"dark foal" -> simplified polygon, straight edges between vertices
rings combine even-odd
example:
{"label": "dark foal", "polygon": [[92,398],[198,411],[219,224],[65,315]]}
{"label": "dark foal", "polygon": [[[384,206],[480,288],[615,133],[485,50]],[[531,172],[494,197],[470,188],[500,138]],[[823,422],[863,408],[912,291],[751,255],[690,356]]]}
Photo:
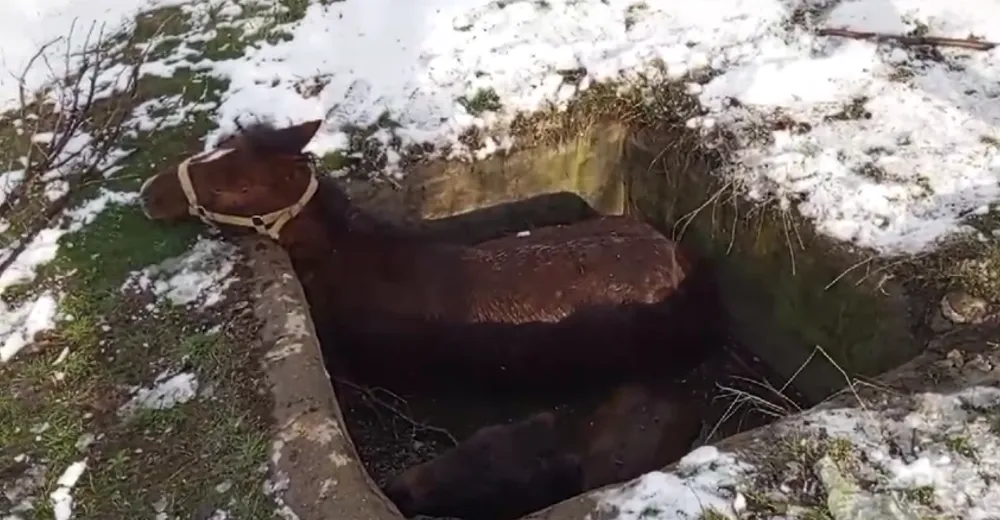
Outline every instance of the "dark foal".
{"label": "dark foal", "polygon": [[566,451],[562,445],[565,438],[557,430],[557,420],[553,414],[546,411],[514,424],[489,426],[481,429],[455,447],[424,463],[411,468],[391,480],[385,487],[385,493],[407,518],[418,515],[476,520],[508,520],[522,516],[573,496],[583,491],[579,457]]}
{"label": "dark foal", "polygon": [[467,520],[511,520],[589,490],[633,479],[666,466],[687,454],[702,429],[702,409],[686,395],[667,389],[629,383],[618,388],[595,412],[581,422],[556,417],[549,413],[538,414],[518,423],[484,427],[457,446],[435,458],[406,470],[389,481],[384,490],[405,516],[425,515],[463,518]]}
{"label": "dark foal", "polygon": [[355,207],[331,177],[317,179],[308,156],[301,152],[321,124],[315,121],[279,129],[260,123],[222,142],[223,148],[200,154],[147,180],[141,190],[142,207],[150,219],[171,220],[197,214],[205,221],[251,228],[274,238],[287,250],[308,297],[323,344],[356,375],[374,384],[398,388],[459,385],[467,388],[536,390],[604,379],[619,380],[645,371],[665,375],[681,373],[699,362],[721,343],[715,290],[710,273],[649,225],[627,217],[597,217],[577,224],[537,229],[527,236],[508,236],[472,246],[428,239],[372,218]]}

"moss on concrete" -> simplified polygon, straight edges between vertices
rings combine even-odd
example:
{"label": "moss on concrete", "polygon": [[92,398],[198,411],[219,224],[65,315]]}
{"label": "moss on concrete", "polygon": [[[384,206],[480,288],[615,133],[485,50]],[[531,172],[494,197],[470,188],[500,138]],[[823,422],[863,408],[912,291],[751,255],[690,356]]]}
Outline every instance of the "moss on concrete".
{"label": "moss on concrete", "polygon": [[902,286],[892,281],[888,271],[879,272],[881,265],[817,235],[809,224],[793,211],[774,204],[745,200],[738,189],[719,175],[726,158],[716,151],[704,148],[699,134],[674,124],[640,132],[629,149],[630,180],[630,204],[666,231],[705,252],[715,262],[739,339],[786,376],[792,375],[809,357],[813,358],[794,384],[811,399],[818,400],[845,385],[844,375],[822,355],[813,356],[819,346],[847,374],[877,375],[913,357],[918,351],[910,331],[909,302]]}
{"label": "moss on concrete", "polygon": [[348,187],[366,205],[387,217],[403,221],[421,218],[441,218],[481,208],[524,199],[538,195],[565,192],[574,192],[600,212],[609,214],[622,213],[624,206],[624,189],[618,173],[625,130],[621,125],[608,127],[594,127],[580,132],[576,138],[543,147],[518,150],[508,154],[498,154],[484,160],[471,163],[460,161],[433,161],[416,166],[399,182],[401,190],[386,185],[366,197],[361,192],[367,187],[355,184]]}

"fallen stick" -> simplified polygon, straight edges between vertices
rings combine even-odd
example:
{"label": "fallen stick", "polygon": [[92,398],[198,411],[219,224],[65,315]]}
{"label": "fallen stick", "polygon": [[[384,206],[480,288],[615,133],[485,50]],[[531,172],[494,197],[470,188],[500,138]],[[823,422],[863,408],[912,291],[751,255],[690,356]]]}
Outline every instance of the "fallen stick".
{"label": "fallen stick", "polygon": [[904,45],[923,45],[966,48],[966,49],[986,51],[996,48],[999,44],[993,42],[968,38],[964,39],[928,36],[910,36],[871,32],[856,31],[847,29],[824,28],[817,31],[819,36],[835,36],[856,39],[870,39],[880,42],[892,41]]}

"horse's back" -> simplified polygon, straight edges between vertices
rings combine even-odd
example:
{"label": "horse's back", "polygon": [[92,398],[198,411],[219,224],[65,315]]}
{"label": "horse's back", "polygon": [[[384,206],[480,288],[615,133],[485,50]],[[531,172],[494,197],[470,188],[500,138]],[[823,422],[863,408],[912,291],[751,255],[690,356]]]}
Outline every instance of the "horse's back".
{"label": "horse's back", "polygon": [[583,307],[558,322],[501,323],[497,322],[452,322],[386,314],[363,314],[340,320],[327,320],[330,342],[324,344],[346,363],[348,369],[386,386],[402,389],[478,388],[483,390],[512,392],[567,388],[577,384],[597,384],[620,381],[624,378],[654,375],[668,377],[680,375],[700,363],[719,346],[715,324],[699,319],[700,301],[685,297],[654,305],[610,305]]}
{"label": "horse's back", "polygon": [[412,240],[382,251],[359,242],[349,252],[338,273],[326,272],[330,281],[323,324],[335,352],[339,351],[349,364],[393,386],[472,386],[508,390],[554,387],[592,380],[619,380],[639,372],[658,371],[666,376],[678,374],[697,364],[717,346],[714,331],[717,308],[712,274],[696,264],[674,243],[640,221],[619,217],[596,219],[564,231],[545,229],[535,239],[510,237],[500,246],[474,247],[435,244],[425,247]]}
{"label": "horse's back", "polygon": [[527,229],[515,234],[492,239],[476,244],[475,249],[504,250],[518,247],[527,244],[550,244],[564,242],[584,238],[598,237],[610,235],[624,237],[645,238],[657,236],[663,236],[653,227],[644,221],[625,216],[613,215],[592,218],[569,224],[563,224]]}
{"label": "horse's back", "polygon": [[462,311],[467,313],[470,320],[516,322],[561,320],[583,306],[609,304],[655,304],[667,299],[690,273],[694,261],[673,242],[645,223],[626,217],[602,217],[572,225],[551,227],[532,231],[526,236],[497,239],[465,250],[453,276],[460,280],[467,295]]}

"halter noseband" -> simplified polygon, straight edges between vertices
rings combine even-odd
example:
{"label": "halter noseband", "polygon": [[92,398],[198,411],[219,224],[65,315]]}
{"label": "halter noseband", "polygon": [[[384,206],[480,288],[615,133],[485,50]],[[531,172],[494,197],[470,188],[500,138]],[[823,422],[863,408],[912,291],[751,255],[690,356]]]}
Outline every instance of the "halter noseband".
{"label": "halter noseband", "polygon": [[255,215],[248,217],[218,213],[210,211],[198,203],[189,172],[189,163],[198,156],[186,158],[177,168],[177,174],[181,187],[188,202],[190,214],[196,216],[207,225],[224,224],[255,229],[259,234],[268,236],[277,241],[283,227],[300,213],[316,193],[318,189],[318,182],[314,172],[310,173],[309,183],[304,192],[295,203],[287,207],[262,215]]}

